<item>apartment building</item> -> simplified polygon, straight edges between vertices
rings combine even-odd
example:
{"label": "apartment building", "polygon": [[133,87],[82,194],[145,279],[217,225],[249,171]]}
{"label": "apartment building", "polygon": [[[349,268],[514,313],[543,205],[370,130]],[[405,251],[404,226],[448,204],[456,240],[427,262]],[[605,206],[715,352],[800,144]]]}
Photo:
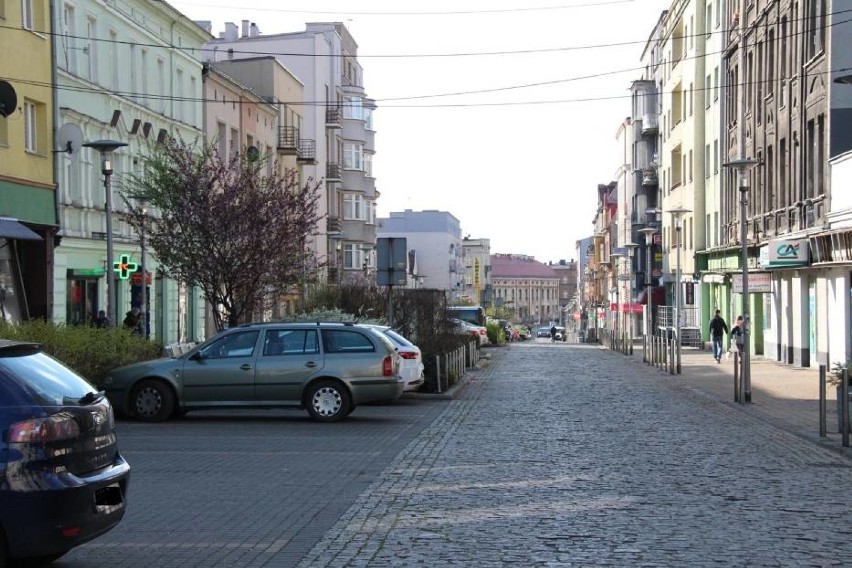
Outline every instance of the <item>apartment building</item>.
{"label": "apartment building", "polygon": [[462,242],[462,252],[464,271],[462,277],[462,283],[461,298],[475,305],[486,307],[491,307],[493,303],[493,276],[490,262],[491,256],[490,238],[472,238],[466,235]]}
{"label": "apartment building", "polygon": [[534,325],[547,325],[561,320],[561,313],[559,305],[559,277],[551,266],[538,261],[531,256],[511,254],[493,254],[491,260],[493,277],[495,305],[510,309],[513,321]]}
{"label": "apartment building", "polygon": [[53,116],[56,108],[53,93],[50,4],[47,0],[29,0],[25,2],[7,2],[3,16],[5,25],[0,38],[0,50],[3,54],[3,78],[0,82],[0,318],[10,322],[31,318],[50,318],[53,310],[53,265],[57,217],[55,195]]}
{"label": "apartment building", "polygon": [[323,181],[320,214],[327,222],[312,239],[311,246],[317,257],[328,264],[326,278],[332,284],[363,277],[365,273],[371,274],[375,266],[375,214],[378,195],[372,170],[375,142],[372,116],[376,105],[365,93],[362,68],[357,58],[357,44],[344,24],[339,22],[307,23],[305,31],[262,35],[257,25],[244,19],[241,26],[228,22],[219,37],[206,45],[205,58],[215,67],[219,62],[251,58],[263,53],[273,56],[303,84],[301,99],[283,99],[276,102],[297,109],[298,123],[288,122],[281,123],[295,138],[304,178]]}
{"label": "apartment building", "polygon": [[[84,0],[57,3],[56,12],[58,27],[53,36],[56,67],[57,122],[60,132],[74,140],[70,151],[56,153],[60,244],[55,250],[53,320],[73,325],[86,324],[106,305],[106,274],[121,255],[131,260],[137,271],[128,278],[117,278],[115,313],[107,315],[116,323],[133,305],[148,313],[152,336],[164,342],[204,339],[204,306],[199,291],[169,278],[158,269],[157,258],[149,254],[146,274],[141,274],[141,250],[139,237],[125,220],[126,207],[120,196],[123,176],[140,173],[149,146],[170,136],[190,141],[203,139],[202,63],[194,56],[211,36],[167,3],[136,0],[118,3]],[[128,145],[111,154],[112,172],[113,236],[115,259],[106,258],[106,212],[102,156],[94,148],[78,147],[79,141],[114,140]],[[141,306],[143,284],[148,306]]]}
{"label": "apartment building", "polygon": [[416,282],[410,282],[409,286],[413,287],[443,290],[447,292],[447,301],[452,305],[462,300],[465,273],[464,266],[462,232],[459,220],[449,212],[434,210],[417,211],[406,210],[401,212],[391,212],[389,217],[377,219],[377,238],[390,238],[405,237],[409,258],[416,257]]}

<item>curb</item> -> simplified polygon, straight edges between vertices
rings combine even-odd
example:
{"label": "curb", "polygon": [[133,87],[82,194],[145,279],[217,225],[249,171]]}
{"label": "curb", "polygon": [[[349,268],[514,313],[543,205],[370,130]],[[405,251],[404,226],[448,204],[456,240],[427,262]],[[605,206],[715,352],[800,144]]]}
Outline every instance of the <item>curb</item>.
{"label": "curb", "polygon": [[401,398],[407,398],[425,400],[455,400],[468,384],[472,374],[488,366],[490,362],[490,357],[480,357],[474,368],[469,370],[451,387],[445,393],[435,393],[407,392],[402,394]]}

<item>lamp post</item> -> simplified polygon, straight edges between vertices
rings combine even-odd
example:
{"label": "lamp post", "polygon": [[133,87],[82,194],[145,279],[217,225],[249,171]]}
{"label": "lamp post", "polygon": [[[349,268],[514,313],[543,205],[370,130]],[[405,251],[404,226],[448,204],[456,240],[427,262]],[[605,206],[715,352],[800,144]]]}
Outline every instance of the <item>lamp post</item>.
{"label": "lamp post", "polygon": [[616,309],[614,320],[614,335],[616,344],[620,349],[621,345],[620,341],[621,337],[620,313],[619,269],[620,261],[625,255],[623,252],[612,252],[609,257],[614,260],[612,264],[615,275]]}
{"label": "lamp post", "polygon": [[750,349],[749,342],[750,330],[749,307],[748,268],[748,248],[746,223],[749,185],[748,172],[762,162],[758,160],[743,158],[722,164],[722,166],[732,168],[737,173],[740,196],[740,232],[741,254],[742,284],[742,306],[743,326],[742,335],[743,341],[742,364],[742,383],[745,403],[751,403],[750,360]]}
{"label": "lamp post", "polygon": [[628,250],[628,255],[629,261],[628,265],[629,269],[629,277],[627,289],[628,291],[627,303],[628,309],[628,321],[629,327],[627,335],[628,339],[627,349],[625,354],[632,355],[633,353],[633,329],[634,325],[632,297],[633,279],[632,275],[634,274],[633,266],[633,262],[636,250],[639,245],[637,243],[629,242],[624,245]]}
{"label": "lamp post", "polygon": [[675,286],[675,304],[674,313],[675,321],[676,353],[676,363],[675,361],[676,374],[681,374],[681,349],[682,345],[681,336],[681,248],[681,233],[682,231],[681,222],[683,215],[692,211],[684,208],[676,208],[668,211],[672,216],[672,220],[676,230],[676,238],[677,252]]}
{"label": "lamp post", "polygon": [[150,334],[149,311],[147,291],[146,245],[145,236],[145,224],[147,212],[146,205],[147,201],[144,197],[139,199],[141,206],[140,210],[142,217],[140,225],[140,267],[142,275],[141,284],[141,309],[143,320],[143,337],[147,340]]}
{"label": "lamp post", "polygon": [[[653,237],[659,231],[655,228],[651,227],[645,227],[639,231],[645,236],[645,247],[646,257],[645,274],[646,296],[647,313],[646,324],[646,352],[653,336],[653,305],[652,282],[652,257]],[[649,358],[645,355],[643,355],[644,362],[649,362]]]}
{"label": "lamp post", "polygon": [[121,147],[127,146],[126,143],[110,140],[99,140],[92,142],[84,143],[83,146],[92,148],[100,153],[102,158],[102,173],[104,177],[104,185],[106,197],[105,213],[106,217],[107,263],[107,302],[106,307],[109,321],[108,325],[112,327],[117,322],[115,274],[113,267],[113,256],[114,258],[112,223],[112,195],[110,181],[113,170],[111,158],[112,152]]}

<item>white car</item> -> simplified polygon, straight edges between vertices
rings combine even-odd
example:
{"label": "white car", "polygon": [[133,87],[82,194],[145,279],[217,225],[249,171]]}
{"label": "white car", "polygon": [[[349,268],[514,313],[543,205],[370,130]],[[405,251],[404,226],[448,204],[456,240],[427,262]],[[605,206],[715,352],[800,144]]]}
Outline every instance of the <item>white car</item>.
{"label": "white car", "polygon": [[476,325],[467,321],[454,318],[450,318],[450,322],[454,325],[456,330],[461,333],[466,333],[479,338],[479,345],[489,345],[490,341],[487,334],[487,327]]}
{"label": "white car", "polygon": [[372,324],[359,324],[379,331],[387,337],[393,343],[401,358],[399,373],[405,383],[404,392],[416,391],[424,382],[424,366],[422,360],[422,354],[420,349],[410,341],[388,326]]}

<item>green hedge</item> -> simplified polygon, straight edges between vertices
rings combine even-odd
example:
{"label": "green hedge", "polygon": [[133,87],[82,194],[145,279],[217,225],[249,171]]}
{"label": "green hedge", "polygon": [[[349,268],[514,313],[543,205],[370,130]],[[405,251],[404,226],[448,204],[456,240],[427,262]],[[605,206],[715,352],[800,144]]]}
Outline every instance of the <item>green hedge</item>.
{"label": "green hedge", "polygon": [[163,345],[155,341],[147,341],[123,328],[101,329],[85,326],[70,326],[37,320],[13,325],[0,320],[0,338],[40,343],[46,353],[59,360],[95,385],[113,368],[130,363],[161,357],[163,352]]}

